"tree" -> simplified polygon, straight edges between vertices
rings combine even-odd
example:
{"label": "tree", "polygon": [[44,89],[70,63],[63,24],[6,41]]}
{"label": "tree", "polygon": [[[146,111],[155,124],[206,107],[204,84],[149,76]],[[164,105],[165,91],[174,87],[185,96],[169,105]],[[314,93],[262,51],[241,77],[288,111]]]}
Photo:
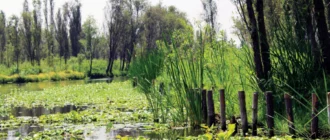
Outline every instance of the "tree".
{"label": "tree", "polygon": [[[258,80],[259,86],[262,90],[266,90],[263,82],[260,81],[266,80],[266,81],[270,78],[271,66],[269,47],[267,36],[266,26],[265,24],[264,17],[263,0],[257,0],[256,3],[257,19],[255,13],[252,0],[246,0],[245,6],[242,0],[237,0],[239,1],[235,1],[237,6],[237,9],[242,19],[249,31],[251,40],[252,41],[253,57],[254,64],[256,76]],[[249,20],[247,20],[246,13],[246,11],[248,15],[247,15]]]}
{"label": "tree", "polygon": [[[53,62],[54,48],[54,14],[54,0],[49,0],[49,2],[48,4],[48,0],[44,0],[44,10],[45,28],[45,34],[46,40],[48,51],[48,64],[50,64],[52,60]],[[49,8],[48,5],[49,4]],[[50,10],[50,14],[49,12]]]}
{"label": "tree", "polygon": [[22,12],[23,24],[24,28],[23,29],[24,43],[27,56],[31,63],[32,64],[34,64],[34,49],[32,45],[32,18],[31,14],[29,10],[29,5],[28,0],[25,0],[23,6],[23,14]]}
{"label": "tree", "polygon": [[124,37],[122,33],[122,29],[123,29],[125,25],[123,21],[123,12],[122,14],[123,6],[123,0],[109,0],[107,4],[106,11],[106,24],[108,33],[109,41],[109,59],[107,69],[106,71],[107,75],[112,76],[113,76],[112,70],[113,68],[114,61],[116,58],[116,53],[118,46],[119,44],[120,46],[120,40]]}
{"label": "tree", "polygon": [[54,55],[55,53],[55,41],[54,43],[55,35],[55,28],[54,13],[54,0],[49,0],[50,6],[50,39],[49,46],[50,44],[51,54]]}
{"label": "tree", "polygon": [[42,50],[41,45],[42,29],[41,6],[41,1],[39,0],[34,0],[33,3],[34,10],[33,11],[33,44],[34,48],[33,50],[35,55],[35,59],[36,59],[38,65],[40,66],[41,54]]}
{"label": "tree", "polygon": [[146,4],[145,0],[129,0],[129,10],[131,19],[130,20],[130,27],[131,25],[130,34],[130,41],[127,59],[127,65],[126,69],[130,68],[129,67],[129,65],[132,60],[132,56],[134,56],[134,46],[136,45],[139,33],[140,35],[141,33],[141,31],[139,31],[142,25],[141,20],[139,20],[141,12],[142,11],[145,9],[146,5]]}
{"label": "tree", "polygon": [[[265,77],[263,71],[262,67],[262,63],[260,51],[259,42],[258,36],[259,36],[257,25],[257,21],[256,20],[254,11],[253,7],[252,0],[246,0],[246,6],[247,8],[248,16],[250,23],[248,24],[246,20],[245,22],[249,30],[252,42],[252,45],[254,54],[254,58],[255,70],[257,77],[257,78],[262,79]],[[243,7],[241,2],[239,0],[239,4],[241,8]],[[244,17],[243,17],[245,20],[245,15],[243,14]],[[244,12],[242,9],[242,13]]]}
{"label": "tree", "polygon": [[4,53],[6,49],[5,47],[6,45],[6,17],[4,12],[2,11],[0,11],[0,62],[1,64],[4,63]]}
{"label": "tree", "polygon": [[318,68],[321,64],[322,61],[320,56],[321,56],[320,50],[316,41],[314,26],[314,21],[312,15],[313,14],[312,7],[312,1],[310,0],[304,0],[305,4],[307,7],[307,11],[305,16],[306,22],[306,27],[307,35],[309,42],[311,46],[311,49],[313,53],[316,68]]}
{"label": "tree", "polygon": [[59,49],[60,57],[64,57],[65,63],[66,65],[67,63],[67,59],[69,59],[70,52],[69,47],[68,33],[67,29],[68,23],[67,18],[68,20],[68,3],[65,3],[63,7],[63,14],[61,13],[61,9],[59,9],[57,13],[56,34],[56,39],[59,45]]}
{"label": "tree", "polygon": [[81,11],[80,13],[81,3],[77,0],[76,0],[74,4],[71,6],[70,11],[71,13],[69,14],[70,26],[70,36],[72,51],[72,56],[78,57],[77,56],[80,51],[80,46],[79,41],[81,30]]}
{"label": "tree", "polygon": [[325,6],[326,4],[327,12],[327,16],[326,14],[327,19],[328,23],[327,21],[328,25],[328,28],[330,28],[330,0],[324,0]]}
{"label": "tree", "polygon": [[147,47],[146,46],[147,51],[149,51],[156,48],[156,41],[159,40],[164,40],[164,39],[168,42],[172,42],[172,33],[176,30],[187,30],[188,26],[188,31],[191,26],[187,18],[186,19],[186,14],[179,11],[173,6],[168,7],[170,8],[164,7],[160,4],[158,5],[149,7],[146,11],[143,18],[144,28],[144,34],[146,39]]}
{"label": "tree", "polygon": [[206,22],[207,23],[211,26],[211,31],[209,31],[211,42],[213,41],[213,38],[216,31],[217,11],[218,13],[217,9],[217,5],[215,1],[213,0],[201,0],[203,6],[204,12],[204,19]]}
{"label": "tree", "polygon": [[270,57],[269,46],[266,31],[265,23],[264,18],[263,1],[264,0],[257,0],[256,7],[257,12],[258,16],[258,20],[259,36],[261,52],[262,65],[264,77],[263,78],[267,80],[268,79],[270,75],[269,75],[271,71],[271,62]]}
{"label": "tree", "polygon": [[14,57],[13,55],[15,62],[16,60],[16,72],[19,73],[19,57],[21,52],[20,45],[20,37],[19,33],[20,35],[19,24],[19,18],[16,16],[12,16],[10,19],[8,27],[9,33],[9,40],[12,45],[14,48]]}
{"label": "tree", "polygon": [[164,18],[163,18],[166,12],[166,9],[164,8],[159,4],[160,5],[150,7],[147,9],[145,14],[144,15],[144,26],[146,42],[147,45],[146,48],[147,51],[150,51],[156,48],[156,40],[160,39],[161,37],[161,33],[167,34],[169,33],[162,32],[161,25],[163,23]]}
{"label": "tree", "polygon": [[97,35],[98,29],[96,24],[96,20],[91,16],[89,16],[86,20],[83,25],[83,31],[85,35],[87,42],[86,44],[88,48],[88,56],[90,60],[90,66],[89,75],[93,74],[92,73],[92,67],[95,50],[95,47],[97,44],[98,43],[96,35]]}
{"label": "tree", "polygon": [[318,35],[319,41],[322,51],[322,56],[324,60],[323,65],[322,65],[325,69],[328,74],[330,74],[330,46],[329,40],[328,31],[325,14],[324,9],[325,11],[324,5],[322,0],[313,0],[314,4],[314,14],[316,22],[317,23],[316,26],[318,30]]}

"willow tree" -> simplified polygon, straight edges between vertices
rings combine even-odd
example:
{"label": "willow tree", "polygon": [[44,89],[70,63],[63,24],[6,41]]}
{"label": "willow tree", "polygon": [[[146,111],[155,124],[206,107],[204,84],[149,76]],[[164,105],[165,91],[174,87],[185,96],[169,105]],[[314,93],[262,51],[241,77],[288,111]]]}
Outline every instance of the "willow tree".
{"label": "willow tree", "polygon": [[44,0],[44,11],[45,29],[45,34],[46,42],[48,50],[47,57],[48,55],[48,64],[50,65],[53,60],[54,50],[54,31],[55,27],[54,18],[54,0]]}
{"label": "willow tree", "polygon": [[6,49],[5,50],[6,42],[6,17],[4,12],[2,11],[0,11],[0,62],[1,64],[4,63],[4,53]]}
{"label": "willow tree", "polygon": [[215,0],[201,0],[201,1],[203,5],[204,12],[203,17],[204,15],[204,19],[211,27],[211,31],[209,31],[211,41],[213,41],[214,35],[216,31],[216,27],[217,23],[216,24],[217,18],[217,11],[218,13],[217,6],[217,2],[216,4]]}
{"label": "willow tree", "polygon": [[81,48],[80,47],[79,41],[80,37],[80,34],[82,30],[81,27],[81,3],[77,0],[76,0],[70,8],[69,20],[70,20],[69,24],[70,28],[70,38],[71,44],[72,56],[73,56],[77,57],[79,53]]}
{"label": "willow tree", "polygon": [[132,58],[134,55],[134,48],[138,40],[138,37],[141,33],[141,31],[139,30],[143,25],[140,19],[142,13],[146,7],[146,1],[144,0],[129,0],[128,7],[129,7],[130,21],[130,38],[128,51],[127,58],[127,70],[129,67],[129,65],[132,60]]}
{"label": "willow tree", "polygon": [[41,5],[41,1],[39,0],[34,0],[33,3],[34,10],[33,11],[33,35],[32,33],[33,39],[33,44],[34,48],[33,50],[35,55],[35,59],[36,59],[38,65],[40,66],[41,57],[42,47],[41,49],[42,37],[42,24]]}
{"label": "willow tree", "polygon": [[9,40],[11,44],[14,48],[14,57],[13,55],[15,62],[16,60],[16,73],[19,73],[19,61],[21,52],[20,43],[20,35],[19,22],[19,18],[16,16],[12,16],[10,19],[8,27]]}
{"label": "willow tree", "polygon": [[108,34],[109,48],[109,58],[108,65],[106,71],[107,75],[112,76],[113,76],[113,71],[112,73],[114,61],[116,58],[116,53],[117,49],[120,44],[120,42],[123,38],[124,37],[123,34],[122,30],[123,30],[125,25],[123,21],[123,0],[109,0],[106,7],[106,25]]}
{"label": "willow tree", "polygon": [[90,60],[90,66],[89,75],[91,76],[92,74],[93,60],[96,46],[98,42],[96,38],[97,38],[97,34],[98,30],[96,23],[96,20],[91,16],[89,16],[86,20],[83,25],[83,33],[85,34],[87,43],[86,44],[88,52],[89,53],[87,53]]}
{"label": "willow tree", "polygon": [[70,52],[69,47],[68,30],[67,28],[68,24],[68,4],[67,2],[63,7],[63,15],[60,8],[57,13],[56,28],[56,39],[59,45],[59,50],[60,58],[64,57],[65,63],[66,65],[68,58],[69,60]]}
{"label": "willow tree", "polygon": [[24,43],[23,43],[25,48],[27,57],[31,63],[32,64],[34,64],[34,59],[35,55],[34,52],[34,48],[32,44],[32,21],[33,19],[30,11],[29,10],[29,5],[28,0],[25,0],[23,6],[23,11],[22,15],[23,23],[23,30],[22,28],[24,38],[23,39]]}

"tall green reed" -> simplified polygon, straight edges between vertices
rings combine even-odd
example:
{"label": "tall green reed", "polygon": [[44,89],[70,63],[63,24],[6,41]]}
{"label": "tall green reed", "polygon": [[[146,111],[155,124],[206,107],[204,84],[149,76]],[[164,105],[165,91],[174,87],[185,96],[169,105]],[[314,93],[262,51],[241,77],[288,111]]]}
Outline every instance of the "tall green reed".
{"label": "tall green reed", "polygon": [[128,73],[130,78],[136,77],[138,81],[138,85],[145,95],[147,99],[153,113],[154,117],[155,120],[159,119],[159,109],[162,102],[161,98],[160,97],[161,95],[157,91],[154,85],[155,85],[155,79],[162,73],[164,61],[164,54],[161,49],[156,49],[152,50],[149,50],[148,53],[143,54],[135,59],[130,66]]}
{"label": "tall green reed", "polygon": [[179,117],[176,118],[183,122],[188,121],[193,126],[198,126],[202,123],[201,100],[201,89],[203,88],[204,68],[204,45],[202,32],[199,37],[199,44],[195,44],[193,40],[188,36],[186,46],[182,47],[177,46],[177,42],[172,37],[172,42],[168,42],[164,41],[162,45],[165,45],[166,52],[168,56],[166,60],[166,72],[169,77],[175,91],[173,95],[177,107],[175,111]]}

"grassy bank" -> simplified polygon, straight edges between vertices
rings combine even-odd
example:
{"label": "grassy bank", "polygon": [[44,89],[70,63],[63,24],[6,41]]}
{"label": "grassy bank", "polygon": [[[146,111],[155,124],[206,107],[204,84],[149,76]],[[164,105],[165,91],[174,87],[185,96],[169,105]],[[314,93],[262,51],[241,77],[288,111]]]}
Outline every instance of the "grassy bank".
{"label": "grassy bank", "polygon": [[52,81],[72,80],[76,80],[83,79],[86,77],[84,73],[75,71],[67,70],[66,71],[54,72],[40,73],[36,75],[20,75],[16,74],[8,76],[4,75],[0,75],[0,83],[4,84],[9,83],[20,83],[33,82]]}
{"label": "grassy bank", "polygon": [[[75,57],[71,57],[65,65],[64,61],[57,58],[55,58],[53,64],[49,64],[46,59],[41,61],[41,65],[39,66],[33,65],[29,62],[24,62],[19,65],[18,71],[16,65],[7,66],[3,65],[0,65],[0,84],[11,83],[18,83],[33,82],[50,81],[73,80],[78,80],[83,79],[87,77],[92,78],[100,78],[107,77],[106,72],[107,64],[106,60],[99,59],[93,60],[92,74],[90,71],[90,60],[80,60]],[[114,63],[114,68],[113,70],[114,76],[122,76],[127,75],[125,71],[123,72],[119,70],[120,61],[117,59]]]}

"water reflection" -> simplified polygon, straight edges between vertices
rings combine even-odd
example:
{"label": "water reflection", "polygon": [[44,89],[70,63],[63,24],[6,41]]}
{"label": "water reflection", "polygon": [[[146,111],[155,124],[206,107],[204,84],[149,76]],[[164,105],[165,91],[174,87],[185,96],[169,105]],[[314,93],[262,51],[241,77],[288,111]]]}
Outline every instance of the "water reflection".
{"label": "water reflection", "polygon": [[46,115],[60,113],[68,113],[72,111],[82,111],[87,109],[89,107],[87,106],[83,106],[67,105],[63,106],[65,107],[60,107],[58,106],[51,109],[46,108],[42,106],[35,107],[31,108],[23,107],[16,107],[12,108],[12,114],[16,117],[25,117],[23,116],[39,117],[43,115]]}
{"label": "water reflection", "polygon": [[128,80],[128,77],[116,77],[114,78],[107,78],[93,79],[89,79],[84,82],[89,83],[96,83],[105,82],[109,83],[116,82],[120,82]]}
{"label": "water reflection", "polygon": [[44,131],[44,127],[43,126],[39,126],[35,124],[24,124],[19,127],[19,128],[11,130],[4,130],[1,132],[7,131],[8,135],[7,136],[7,140],[18,140],[16,139],[20,136],[23,137],[29,136],[27,135],[33,132],[35,132]]}
{"label": "water reflection", "polygon": [[[123,127],[125,128],[114,129],[109,132],[106,132],[106,127],[97,127],[93,129],[91,129],[85,130],[84,136],[86,140],[99,140],[110,139],[110,140],[114,139],[118,136],[124,137],[127,136],[135,138],[142,136],[148,139],[160,139],[158,140],[167,139],[178,139],[179,137],[192,136],[199,136],[197,135],[204,133],[200,130],[194,130],[189,128],[185,128],[175,129],[159,132],[149,130],[145,130],[141,127],[138,127],[138,125],[133,126],[135,127],[127,126]],[[88,135],[86,135],[90,132],[94,132]]]}
{"label": "water reflection", "polygon": [[[81,126],[83,125],[69,126],[75,129],[82,129],[84,130],[83,135],[84,139],[87,140],[111,140],[116,139],[117,135],[123,137],[128,136],[134,138],[140,137],[140,136],[144,137],[148,139],[177,139],[181,137],[190,136],[197,136],[203,132],[200,130],[195,130],[188,128],[173,129],[171,130],[159,132],[154,131],[146,130],[143,129],[141,124],[129,125],[118,124],[112,130],[108,131],[107,130],[105,126],[95,126],[89,125]],[[36,132],[48,130],[52,130],[57,129],[50,126],[40,126],[33,124],[34,125],[28,124],[23,124],[22,126],[16,129],[10,130],[2,130],[2,132],[6,132],[8,133],[7,140],[15,140],[19,137],[17,136],[25,137],[32,133],[32,132]],[[120,127],[121,128],[116,128],[116,127]]]}

